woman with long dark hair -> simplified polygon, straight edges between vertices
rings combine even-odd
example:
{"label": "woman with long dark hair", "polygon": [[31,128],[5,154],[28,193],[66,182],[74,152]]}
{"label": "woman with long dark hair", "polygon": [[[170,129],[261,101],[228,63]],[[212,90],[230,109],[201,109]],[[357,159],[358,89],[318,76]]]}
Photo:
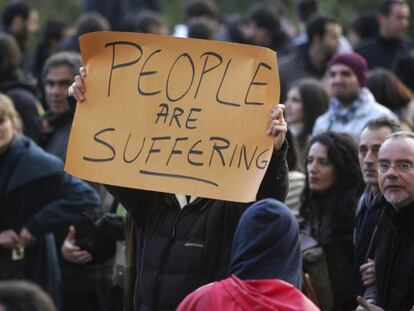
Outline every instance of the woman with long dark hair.
{"label": "woman with long dark hair", "polygon": [[306,160],[306,182],[302,197],[302,205],[300,211],[303,222],[302,227],[304,232],[316,241],[323,251],[326,259],[326,266],[331,288],[333,303],[332,308],[321,310],[352,310],[355,306],[355,296],[353,266],[353,245],[352,240],[355,210],[359,198],[363,190],[363,181],[358,161],[357,145],[349,135],[331,132],[327,132],[314,137],[311,141]]}

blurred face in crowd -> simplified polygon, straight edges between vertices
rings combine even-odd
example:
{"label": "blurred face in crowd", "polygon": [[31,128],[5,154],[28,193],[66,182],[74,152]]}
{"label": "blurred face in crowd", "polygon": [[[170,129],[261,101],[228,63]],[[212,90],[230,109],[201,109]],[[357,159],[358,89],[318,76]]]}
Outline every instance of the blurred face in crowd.
{"label": "blurred face in crowd", "polygon": [[261,46],[265,46],[265,47],[270,45],[272,41],[272,39],[271,35],[268,30],[263,27],[259,27],[255,21],[253,20],[252,20],[243,25],[242,31],[243,29],[243,34],[249,43],[255,45]]}
{"label": "blurred face in crowd", "polygon": [[378,152],[382,144],[391,133],[390,128],[386,127],[381,127],[373,129],[365,128],[361,134],[360,138],[359,147],[359,162],[365,183],[369,186],[370,184],[375,195],[379,193],[378,178],[377,170]]}
{"label": "blurred face in crowd", "polygon": [[387,201],[393,205],[398,210],[405,207],[414,201],[414,139],[406,137],[395,137],[385,141],[379,150],[378,159],[378,172],[380,189]]}
{"label": "blurred face in crowd", "polygon": [[73,74],[71,70],[68,66],[63,65],[59,66],[50,68],[46,76],[45,92],[46,96],[46,100],[49,107],[51,111],[57,114],[63,114],[70,110],[69,104],[66,98],[67,96],[67,91],[73,80]]}
{"label": "blurred face in crowd", "polygon": [[39,29],[39,14],[37,10],[33,9],[30,12],[30,14],[27,23],[27,30],[29,35],[36,33]]}
{"label": "blurred face in crowd", "polygon": [[340,25],[335,23],[329,23],[325,25],[325,33],[321,41],[321,52],[325,55],[325,59],[329,59],[334,55],[335,55],[338,50],[341,34],[342,36],[342,29]]}
{"label": "blurred face in crowd", "polygon": [[328,81],[331,91],[332,95],[338,99],[344,106],[351,103],[358,97],[361,90],[357,77],[354,73],[351,68],[343,64],[333,64],[328,70]]}
{"label": "blurred face in crowd", "polygon": [[312,191],[317,192],[323,192],[329,190],[334,184],[336,180],[336,177],[334,165],[328,157],[328,150],[326,146],[316,141],[310,148],[307,157],[307,163],[306,168],[307,170],[309,187]]}
{"label": "blurred face in crowd", "polygon": [[13,21],[10,27],[10,32],[20,41],[26,41],[30,36],[38,31],[39,27],[39,15],[37,10],[33,9],[34,10],[31,10],[27,19],[25,19],[21,16],[16,16]]}
{"label": "blurred face in crowd", "polygon": [[6,115],[4,115],[0,117],[0,154],[4,152],[12,141],[14,137],[17,132],[17,128],[16,127],[13,123],[11,118]]}
{"label": "blurred face in crowd", "polygon": [[292,124],[295,123],[302,122],[303,120],[303,105],[301,97],[299,91],[297,87],[293,87],[288,91],[287,98],[285,102],[286,109],[285,110],[285,118],[287,122]]}
{"label": "blurred face in crowd", "polygon": [[149,33],[154,34],[166,35],[168,34],[168,30],[166,25],[162,23],[152,23],[149,27]]}
{"label": "blurred face in crowd", "polygon": [[380,16],[380,31],[383,36],[387,38],[400,38],[404,35],[407,30],[409,26],[410,13],[410,9],[408,5],[404,3],[398,4],[400,3],[396,3],[392,5],[390,12],[388,16]]}

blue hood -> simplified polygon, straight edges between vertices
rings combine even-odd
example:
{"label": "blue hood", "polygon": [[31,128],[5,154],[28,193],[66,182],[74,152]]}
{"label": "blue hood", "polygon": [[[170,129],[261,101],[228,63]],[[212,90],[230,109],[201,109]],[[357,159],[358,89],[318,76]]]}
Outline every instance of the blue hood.
{"label": "blue hood", "polygon": [[242,216],[237,227],[233,243],[231,260],[230,273],[235,275],[241,279],[247,280],[264,279],[280,279],[289,283],[298,288],[301,286],[302,272],[300,247],[299,238],[299,230],[297,222],[290,210],[282,203],[273,199],[266,199],[257,202],[247,209]]}

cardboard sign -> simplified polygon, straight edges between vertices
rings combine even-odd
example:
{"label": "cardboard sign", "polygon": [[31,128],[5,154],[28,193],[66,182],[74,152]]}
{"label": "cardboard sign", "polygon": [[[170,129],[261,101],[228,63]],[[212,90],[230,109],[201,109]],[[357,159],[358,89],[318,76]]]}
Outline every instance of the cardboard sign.
{"label": "cardboard sign", "polygon": [[279,101],[279,86],[276,54],[269,49],[244,45],[213,41],[177,38],[165,36],[114,32],[100,32],[81,36],[81,50],[87,75],[84,81],[87,100],[77,106],[69,142],[65,168],[69,173],[87,180],[108,184],[150,190],[243,202],[249,202],[254,200],[272,154],[274,139],[265,133],[270,123],[270,112]]}

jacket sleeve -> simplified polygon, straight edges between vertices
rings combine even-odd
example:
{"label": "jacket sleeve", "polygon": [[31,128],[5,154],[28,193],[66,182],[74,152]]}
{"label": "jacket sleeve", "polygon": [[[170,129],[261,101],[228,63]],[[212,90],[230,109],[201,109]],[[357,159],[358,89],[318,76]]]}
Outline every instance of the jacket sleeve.
{"label": "jacket sleeve", "polygon": [[286,159],[286,155],[288,146],[286,141],[282,144],[282,148],[278,151],[273,152],[269,165],[258,191],[257,196],[257,201],[266,198],[274,198],[280,201],[284,202],[286,198],[288,190],[289,181],[288,180],[288,168]]}
{"label": "jacket sleeve", "polygon": [[54,190],[56,186],[58,189],[59,195],[45,206],[34,214],[27,222],[24,226],[36,237],[38,237],[45,233],[56,231],[82,220],[82,215],[84,212],[93,211],[100,203],[100,199],[95,190],[85,182],[78,179],[62,171],[60,178],[58,178],[59,185],[50,185]]}
{"label": "jacket sleeve", "polygon": [[117,186],[105,185],[107,189],[127,210],[136,224],[139,225],[142,220],[146,217],[147,213],[149,207],[147,202],[152,201],[148,197],[157,193],[155,192],[137,189],[123,187]]}

